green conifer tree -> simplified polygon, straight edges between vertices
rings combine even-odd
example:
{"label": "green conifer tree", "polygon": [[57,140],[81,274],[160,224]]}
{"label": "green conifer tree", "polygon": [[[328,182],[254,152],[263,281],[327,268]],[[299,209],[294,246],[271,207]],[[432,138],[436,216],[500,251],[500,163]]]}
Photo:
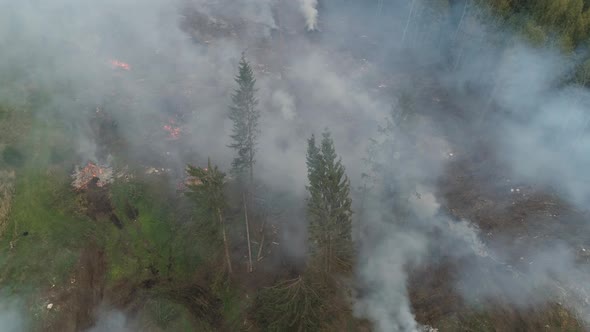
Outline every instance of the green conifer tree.
{"label": "green conifer tree", "polygon": [[231,137],[232,143],[228,146],[236,151],[236,155],[232,163],[232,171],[239,177],[243,176],[248,171],[251,183],[253,180],[253,167],[255,163],[255,158],[257,139],[259,132],[258,125],[260,114],[256,107],[258,102],[255,96],[256,90],[255,85],[256,81],[251,67],[243,54],[239,66],[239,72],[235,79],[238,87],[232,96],[232,104],[230,108],[229,118],[233,121],[233,128]]}
{"label": "green conifer tree", "polygon": [[227,204],[224,192],[225,174],[219,170],[217,166],[212,166],[210,159],[207,168],[203,168],[187,165],[187,172],[191,179],[187,185],[188,188],[187,195],[195,200],[197,204],[204,206],[209,213],[218,221],[223,241],[226,261],[228,272],[232,274],[232,265],[229,250],[229,246],[224,219],[223,212]]}
{"label": "green conifer tree", "polygon": [[339,272],[348,271],[351,266],[353,245],[351,233],[352,221],[352,214],[350,194],[350,182],[345,173],[345,169],[335,151],[334,144],[329,132],[325,130],[320,147],[316,146],[315,138],[313,135],[308,141],[307,161],[309,185],[307,188],[310,194],[308,201],[308,210],[310,221],[309,230],[312,266],[327,274],[334,271]]}

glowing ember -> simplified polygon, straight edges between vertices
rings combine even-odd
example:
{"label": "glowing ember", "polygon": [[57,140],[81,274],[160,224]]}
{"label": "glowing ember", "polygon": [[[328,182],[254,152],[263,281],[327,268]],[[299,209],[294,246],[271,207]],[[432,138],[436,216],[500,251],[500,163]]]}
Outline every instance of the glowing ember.
{"label": "glowing ember", "polygon": [[176,123],[173,119],[169,119],[168,124],[164,125],[163,128],[167,133],[168,131],[168,138],[174,140],[178,139],[182,133],[182,129],[176,125]]}
{"label": "glowing ember", "polygon": [[114,69],[122,69],[128,71],[131,69],[130,65],[124,62],[123,62],[116,60],[111,60],[110,62]]}
{"label": "glowing ember", "polygon": [[102,187],[112,182],[113,180],[113,171],[111,167],[105,166],[100,166],[91,162],[87,162],[89,163],[83,168],[77,167],[72,175],[73,180],[72,185],[76,190],[81,190],[86,189],[91,181],[96,178],[97,180],[96,184],[98,187]]}

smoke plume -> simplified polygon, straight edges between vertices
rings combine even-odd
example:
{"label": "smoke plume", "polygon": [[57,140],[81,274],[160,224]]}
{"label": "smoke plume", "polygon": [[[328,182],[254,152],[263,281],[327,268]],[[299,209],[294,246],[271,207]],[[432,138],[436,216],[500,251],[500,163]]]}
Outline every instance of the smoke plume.
{"label": "smoke plume", "polygon": [[305,19],[306,23],[306,27],[308,31],[315,31],[318,26],[318,8],[317,10],[318,0],[299,0],[300,4],[300,9]]}
{"label": "smoke plume", "polygon": [[25,321],[21,308],[20,303],[10,300],[2,299],[0,302],[0,326],[2,331],[11,332],[20,332],[25,331],[27,327]]}
{"label": "smoke plume", "polygon": [[[298,5],[272,0],[215,1],[109,0],[92,2],[72,0],[38,1],[0,1],[0,45],[3,51],[0,65],[0,99],[22,107],[34,107],[38,122],[60,122],[78,158],[106,162],[109,154],[92,122],[107,113],[129,160],[148,168],[163,162],[181,172],[187,163],[203,164],[209,157],[225,170],[231,165],[232,153],[227,147],[231,128],[227,115],[238,60],[244,51],[255,69],[262,128],[254,176],[272,192],[285,192],[302,202],[306,195],[305,139],[329,127],[353,186],[362,186],[364,176],[369,177],[366,195],[355,192],[354,202],[366,201],[358,213],[360,258],[357,273],[360,291],[354,310],[358,316],[370,319],[379,331],[417,331],[421,326],[415,320],[407,288],[412,269],[419,265],[440,263],[441,253],[460,265],[455,289],[468,301],[475,303],[482,297],[507,299],[521,308],[558,298],[589,322],[587,267],[578,263],[576,250],[586,241],[579,236],[589,230],[587,222],[574,224],[569,218],[550,221],[568,229],[564,238],[518,246],[505,245],[515,239],[489,236],[470,220],[451,216],[439,185],[455,158],[481,154],[476,145],[482,141],[507,168],[503,177],[555,189],[565,201],[582,210],[587,206],[590,194],[587,184],[590,153],[588,104],[590,96],[585,88],[564,88],[562,82],[575,64],[555,50],[529,48],[518,36],[481,21],[466,2],[436,7],[422,0],[409,8],[407,1],[343,3],[334,0],[322,2],[322,34],[299,34],[303,12],[307,30],[318,30],[318,0],[300,0]],[[306,256],[304,207],[297,206],[301,218],[290,217],[282,228],[285,247],[297,257]],[[0,326],[17,331],[23,324],[16,312],[0,303]],[[115,313],[106,315],[94,331],[125,329],[125,316]],[[167,140],[164,128],[172,119],[183,126],[180,140]],[[413,104],[403,111],[401,92],[409,91]],[[378,129],[387,117],[392,121],[391,129]],[[112,67],[113,60],[128,64],[130,68]],[[495,171],[494,165],[484,165],[478,172]],[[508,194],[507,188],[497,185],[496,194]],[[367,171],[366,160],[374,162]]]}

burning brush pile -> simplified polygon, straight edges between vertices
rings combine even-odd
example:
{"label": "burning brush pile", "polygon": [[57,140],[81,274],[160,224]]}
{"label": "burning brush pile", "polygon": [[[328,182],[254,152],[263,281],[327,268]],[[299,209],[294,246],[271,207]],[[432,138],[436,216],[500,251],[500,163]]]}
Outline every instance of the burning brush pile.
{"label": "burning brush pile", "polygon": [[77,190],[82,190],[86,189],[91,182],[95,179],[97,187],[103,187],[108,184],[113,182],[113,170],[111,167],[104,165],[100,165],[90,162],[88,162],[86,166],[82,168],[77,166],[72,175],[72,186]]}
{"label": "burning brush pile", "polygon": [[167,124],[164,125],[163,128],[167,133],[167,138],[170,140],[178,140],[180,137],[182,133],[182,129],[177,123],[174,119],[169,119]]}

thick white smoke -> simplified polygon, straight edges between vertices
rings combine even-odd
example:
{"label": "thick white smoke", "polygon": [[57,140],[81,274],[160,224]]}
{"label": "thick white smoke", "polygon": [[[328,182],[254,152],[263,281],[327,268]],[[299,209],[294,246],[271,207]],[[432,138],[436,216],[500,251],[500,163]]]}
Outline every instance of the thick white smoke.
{"label": "thick white smoke", "polygon": [[98,317],[97,321],[92,328],[89,329],[85,332],[108,332],[112,331],[123,332],[134,332],[139,330],[130,327],[129,319],[122,313],[118,311],[110,311],[102,309],[98,312]]}
{"label": "thick white smoke", "polygon": [[387,222],[379,222],[372,225],[379,228],[386,236],[368,252],[359,267],[359,276],[370,288],[363,290],[366,294],[355,304],[356,315],[367,317],[374,322],[377,331],[400,332],[411,332],[418,331],[418,325],[413,315],[407,291],[407,264],[417,263],[427,250],[427,239],[421,234],[417,232],[406,232]]}
{"label": "thick white smoke", "polygon": [[[227,105],[233,84],[234,67],[245,47],[256,42],[231,37],[241,31],[240,19],[271,28],[275,27],[270,0],[244,1],[217,1],[193,0],[193,6],[210,17],[202,25],[223,36],[207,39],[196,45],[177,26],[177,8],[164,1],[105,1],[89,6],[70,0],[62,0],[41,5],[34,1],[13,1],[0,15],[0,42],[6,54],[0,62],[0,69],[24,66],[38,84],[66,81],[78,88],[72,94],[94,107],[111,96],[113,72],[107,62],[114,57],[132,63],[132,71],[121,74],[122,92],[134,97],[126,108],[113,113],[135,151],[153,141],[142,134],[162,125],[151,120],[159,112],[150,92],[183,87],[196,116],[187,126],[193,133],[192,147],[204,157],[211,156],[215,162],[228,164],[231,154],[227,147]],[[465,267],[461,290],[467,299],[483,277],[492,277],[498,285],[512,292],[514,303],[531,303],[532,288],[521,287],[525,281],[534,286],[553,285],[556,279],[570,290],[588,289],[583,270],[577,269],[572,252],[548,246],[536,253],[526,277],[514,279],[503,263],[505,254],[494,252],[480,239],[477,228],[464,221],[457,222],[439,214],[440,207],[433,187],[444,166],[450,146],[432,130],[436,123],[410,129],[415,137],[393,139],[398,145],[381,161],[395,173],[382,183],[408,195],[412,217],[399,223],[387,213],[394,208],[386,203],[378,203],[365,221],[374,237],[364,243],[358,273],[367,290],[356,306],[357,313],[372,320],[380,331],[414,331],[418,329],[407,293],[408,267],[426,260],[430,243],[456,243],[452,252],[455,256],[474,255],[485,264],[493,266],[498,273],[480,277],[474,267]],[[257,159],[258,174],[274,189],[280,188],[305,195],[305,137],[330,126],[349,175],[359,171],[358,162],[363,158],[366,139],[374,135],[375,123],[388,109],[389,97],[379,98],[372,91],[381,83],[369,82],[364,67],[329,48],[332,41],[327,37],[317,44],[291,35],[281,57],[287,68],[281,81],[257,72],[263,127]],[[516,113],[540,110],[529,122],[505,123],[504,138],[499,144],[500,155],[511,164],[515,173],[560,186],[578,203],[585,203],[590,194],[585,176],[589,162],[590,144],[582,134],[587,130],[586,94],[582,90],[571,94],[547,94],[561,65],[554,55],[518,50],[510,53],[496,72],[495,102]],[[318,0],[298,0],[309,31],[318,30]],[[70,95],[55,95],[52,103],[68,121],[86,116],[68,102]],[[460,85],[467,79],[486,81],[482,70],[470,70],[472,77],[466,75],[467,60],[448,76],[452,84]],[[16,312],[4,309],[0,302],[0,326],[16,332],[21,323]],[[359,40],[371,39],[374,31],[365,31],[362,38],[342,28],[342,44],[360,53]],[[120,313],[112,313],[94,331],[123,329],[127,323]],[[83,134],[76,138],[84,154],[94,154],[95,143]],[[547,128],[562,127],[561,134],[547,143],[542,140]],[[367,51],[374,55],[400,44],[397,38],[390,38],[393,45],[379,45]],[[415,11],[400,25],[415,28],[417,18],[426,14]],[[253,47],[248,50],[249,59],[256,65],[267,59],[253,55],[257,50]],[[15,94],[0,86],[0,94],[13,99]],[[440,238],[428,237],[432,229],[442,230]],[[332,13],[327,9],[321,13],[323,21]],[[576,143],[564,150],[563,141]],[[294,10],[295,21],[300,20],[300,13]],[[373,71],[386,71],[386,65]],[[254,38],[266,39],[269,33]],[[436,54],[431,48],[425,54]],[[358,12],[369,17],[371,12]],[[587,303],[587,296],[579,302]]]}
{"label": "thick white smoke", "polygon": [[9,301],[2,299],[0,302],[0,330],[3,332],[21,332],[26,330],[26,326],[24,318],[20,310],[20,305],[13,301]]}
{"label": "thick white smoke", "polygon": [[278,109],[285,120],[293,120],[296,116],[296,110],[294,97],[287,92],[282,90],[277,90],[272,94],[271,101],[274,108]]}
{"label": "thick white smoke", "polygon": [[317,30],[318,24],[318,8],[317,10],[318,0],[299,0],[300,4],[300,8],[305,18],[306,22],[306,27],[308,31],[313,31]]}

